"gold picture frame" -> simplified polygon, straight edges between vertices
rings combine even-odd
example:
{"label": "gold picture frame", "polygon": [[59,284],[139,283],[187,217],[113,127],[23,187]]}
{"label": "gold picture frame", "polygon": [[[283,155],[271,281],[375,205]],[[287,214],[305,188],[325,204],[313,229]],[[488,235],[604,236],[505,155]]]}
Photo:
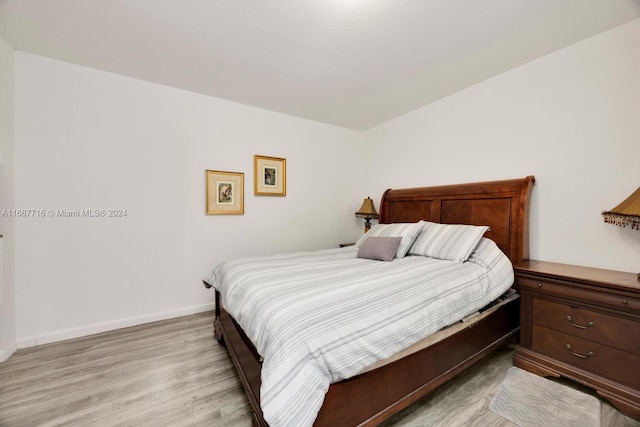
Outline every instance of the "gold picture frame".
{"label": "gold picture frame", "polygon": [[286,159],[274,157],[255,155],[254,158],[254,195],[261,196],[286,196]]}
{"label": "gold picture frame", "polygon": [[219,171],[213,170],[206,170],[206,214],[244,214],[244,173]]}

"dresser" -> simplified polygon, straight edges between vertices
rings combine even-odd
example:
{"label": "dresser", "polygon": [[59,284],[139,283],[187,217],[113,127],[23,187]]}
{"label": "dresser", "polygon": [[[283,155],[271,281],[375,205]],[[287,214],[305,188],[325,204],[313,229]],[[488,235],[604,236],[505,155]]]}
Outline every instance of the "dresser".
{"label": "dresser", "polygon": [[520,345],[514,355],[514,365],[520,368],[542,376],[565,377],[592,388],[601,396],[609,401],[623,413],[640,421],[640,286],[636,274],[532,260],[515,267],[516,287],[521,296],[521,330]]}

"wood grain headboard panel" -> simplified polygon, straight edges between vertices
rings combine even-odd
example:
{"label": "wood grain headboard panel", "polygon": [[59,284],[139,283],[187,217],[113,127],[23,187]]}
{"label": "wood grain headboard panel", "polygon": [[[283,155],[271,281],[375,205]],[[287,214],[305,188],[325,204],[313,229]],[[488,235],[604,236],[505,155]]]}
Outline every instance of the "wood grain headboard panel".
{"label": "wood grain headboard panel", "polygon": [[489,225],[490,229],[484,236],[493,240],[515,265],[529,258],[529,235],[528,218],[530,193],[535,180],[534,176],[527,176],[527,178],[453,185],[399,189],[389,189],[382,195],[379,223],[415,222],[421,220],[449,224]]}

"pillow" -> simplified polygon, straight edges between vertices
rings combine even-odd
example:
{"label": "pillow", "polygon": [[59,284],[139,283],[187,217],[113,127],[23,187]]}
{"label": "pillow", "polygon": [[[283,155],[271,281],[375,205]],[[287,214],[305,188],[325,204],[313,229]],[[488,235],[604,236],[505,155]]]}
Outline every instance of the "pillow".
{"label": "pillow", "polygon": [[399,245],[403,237],[377,237],[368,237],[359,248],[356,257],[361,258],[384,261],[391,261],[395,256]]}
{"label": "pillow", "polygon": [[418,234],[422,229],[423,221],[413,223],[376,224],[364,235],[355,243],[358,248],[370,237],[400,237],[402,238],[395,255],[396,258],[403,258],[407,253],[413,242]]}
{"label": "pillow", "polygon": [[456,224],[441,224],[430,222],[424,222],[422,230],[409,250],[409,254],[416,255],[426,256],[439,259],[455,261],[461,263],[466,261],[477,246],[484,233],[490,228],[487,226],[479,226]]}

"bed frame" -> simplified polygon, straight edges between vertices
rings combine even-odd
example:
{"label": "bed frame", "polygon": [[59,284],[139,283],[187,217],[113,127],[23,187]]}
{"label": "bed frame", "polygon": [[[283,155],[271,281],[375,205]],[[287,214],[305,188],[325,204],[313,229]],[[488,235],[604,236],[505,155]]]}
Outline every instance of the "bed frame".
{"label": "bed frame", "polygon": [[[405,408],[481,359],[513,337],[519,331],[519,300],[502,306],[489,316],[438,343],[384,366],[331,385],[313,426],[374,426]],[[456,223],[491,226],[485,236],[494,240],[515,265],[528,259],[528,201],[535,177],[529,176],[521,179],[454,185],[392,190],[387,190],[381,199],[379,223],[429,221],[443,223]],[[226,345],[252,409],[254,426],[267,427],[260,406],[260,359],[253,345],[236,322],[220,305],[220,295],[216,290],[215,336],[218,341]]]}

